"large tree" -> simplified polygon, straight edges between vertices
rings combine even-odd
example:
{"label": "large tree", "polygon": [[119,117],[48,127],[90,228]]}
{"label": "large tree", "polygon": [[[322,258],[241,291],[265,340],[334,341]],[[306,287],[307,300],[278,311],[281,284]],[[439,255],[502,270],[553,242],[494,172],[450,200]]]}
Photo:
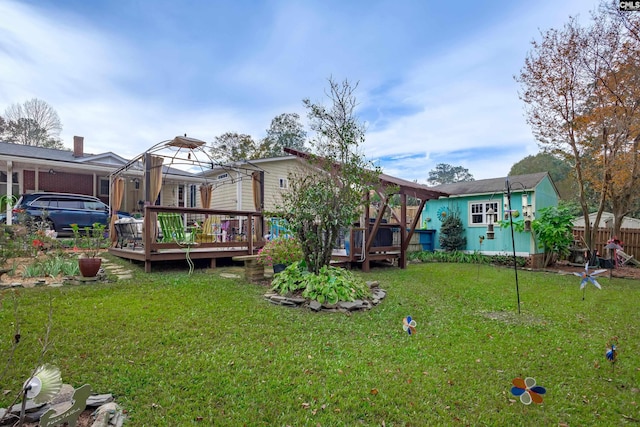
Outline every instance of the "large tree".
{"label": "large tree", "polygon": [[[579,201],[584,216],[588,216],[590,209],[588,195],[591,190],[598,195],[596,225],[609,197],[614,206],[614,198],[623,206],[633,195],[633,186],[638,184],[638,142],[639,138],[638,111],[638,41],[624,25],[624,20],[602,8],[593,14],[591,25],[582,28],[573,17],[561,30],[551,29],[542,34],[542,41],[532,41],[532,48],[517,79],[522,85],[521,99],[525,102],[527,119],[543,150],[562,157],[571,163],[577,182]],[[585,226],[587,246],[591,246],[596,232],[587,221]],[[616,216],[626,208],[613,208]],[[624,185],[614,185],[619,179]],[[619,229],[620,220],[616,220],[616,228]]]}
{"label": "large tree", "polygon": [[59,135],[62,129],[61,121],[56,111],[47,102],[34,98],[21,104],[13,104],[6,109],[4,117],[6,122],[4,134],[4,138],[9,142],[28,145],[52,148],[63,148]]}
{"label": "large tree", "polygon": [[575,181],[572,172],[571,164],[561,158],[545,152],[541,152],[535,155],[530,155],[515,163],[511,168],[509,172],[509,176],[528,174],[542,172],[548,172],[551,178],[555,184],[560,194],[561,199],[567,201],[573,201],[575,193]]}
{"label": "large tree", "polygon": [[270,157],[275,157],[284,155],[284,148],[291,148],[299,150],[304,150],[306,137],[306,133],[300,121],[300,116],[295,113],[285,113],[277,116],[272,120],[270,127],[267,131],[266,137],[261,141],[260,148],[260,156],[265,158]]}
{"label": "large tree", "polygon": [[461,166],[453,166],[449,164],[439,163],[433,170],[429,171],[428,183],[432,185],[436,185],[467,181],[475,181],[469,170]]}
{"label": "large tree", "polygon": [[250,135],[244,134],[240,134],[233,132],[227,132],[222,135],[215,137],[212,144],[211,155],[214,160],[220,163],[226,163],[238,161],[255,159],[260,157],[258,146]]}
{"label": "large tree", "polygon": [[363,196],[377,184],[379,171],[365,160],[360,150],[364,140],[364,127],[355,114],[356,103],[355,92],[357,85],[352,85],[346,80],[340,83],[329,78],[329,89],[327,95],[331,103],[329,107],[319,103],[314,103],[307,99],[303,101],[308,113],[311,129],[314,133],[311,142],[313,154],[309,160],[312,168],[292,173],[289,178],[290,191],[284,194],[282,208],[290,222],[292,229],[302,244],[305,260],[310,271],[317,274],[323,266],[328,266],[340,229],[352,225],[362,212]]}

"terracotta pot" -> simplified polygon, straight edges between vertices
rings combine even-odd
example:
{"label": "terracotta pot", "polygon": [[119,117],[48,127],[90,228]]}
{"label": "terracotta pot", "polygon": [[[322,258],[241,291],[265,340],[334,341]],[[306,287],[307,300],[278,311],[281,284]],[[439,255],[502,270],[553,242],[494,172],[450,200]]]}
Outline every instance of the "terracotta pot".
{"label": "terracotta pot", "polygon": [[95,277],[100,269],[102,259],[98,257],[94,258],[79,258],[78,263],[81,275],[84,277]]}

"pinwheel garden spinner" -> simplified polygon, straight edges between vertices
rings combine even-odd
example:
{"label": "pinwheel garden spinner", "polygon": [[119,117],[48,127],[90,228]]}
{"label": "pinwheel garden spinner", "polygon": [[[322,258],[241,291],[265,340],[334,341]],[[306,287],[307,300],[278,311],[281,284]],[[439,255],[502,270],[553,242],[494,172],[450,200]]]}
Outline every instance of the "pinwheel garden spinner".
{"label": "pinwheel garden spinner", "polygon": [[601,290],[601,285],[597,281],[595,277],[597,275],[607,271],[606,269],[602,269],[596,270],[591,273],[589,271],[589,263],[587,262],[585,266],[585,271],[581,273],[576,272],[572,273],[577,276],[582,278],[580,285],[580,289],[583,290],[583,301],[585,298],[586,290],[586,286],[588,282],[592,283],[596,287]]}
{"label": "pinwheel garden spinner", "polygon": [[618,344],[617,337],[614,337],[607,345],[607,347],[605,355],[606,359],[611,363],[612,367],[612,372],[614,371],[616,360],[617,362],[618,352],[617,346]]}
{"label": "pinwheel garden spinner", "polygon": [[533,403],[539,404],[543,403],[542,395],[546,393],[546,389],[544,387],[536,385],[535,378],[528,377],[524,379],[520,378],[515,378],[512,382],[513,386],[511,389],[511,393],[516,396],[519,396],[522,403],[526,405]]}
{"label": "pinwheel garden spinner", "polygon": [[415,334],[416,332],[416,328],[417,324],[415,320],[413,320],[411,316],[407,316],[406,318],[403,318],[403,330],[405,331],[410,335]]}

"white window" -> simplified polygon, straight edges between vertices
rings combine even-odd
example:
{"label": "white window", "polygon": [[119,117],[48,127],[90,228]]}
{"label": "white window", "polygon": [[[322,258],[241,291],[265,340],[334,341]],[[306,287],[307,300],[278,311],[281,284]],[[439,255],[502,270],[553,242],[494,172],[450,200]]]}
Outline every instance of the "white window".
{"label": "white window", "polygon": [[287,189],[289,186],[288,187],[288,182],[287,178],[279,178],[279,188],[283,189]]}
{"label": "white window", "polygon": [[221,174],[217,176],[217,180],[222,180],[228,178],[228,173],[224,173],[222,174]]}
{"label": "white window", "polygon": [[196,185],[191,184],[189,188],[190,192],[189,205],[189,207],[196,207],[196,202],[197,204],[196,197]]}
{"label": "white window", "polygon": [[[476,225],[480,226],[484,226],[489,223],[489,215],[493,215],[493,223],[497,222],[499,217],[498,202],[483,201],[481,202],[469,202],[469,225],[472,226]],[[493,214],[486,213],[491,209],[493,210]]]}

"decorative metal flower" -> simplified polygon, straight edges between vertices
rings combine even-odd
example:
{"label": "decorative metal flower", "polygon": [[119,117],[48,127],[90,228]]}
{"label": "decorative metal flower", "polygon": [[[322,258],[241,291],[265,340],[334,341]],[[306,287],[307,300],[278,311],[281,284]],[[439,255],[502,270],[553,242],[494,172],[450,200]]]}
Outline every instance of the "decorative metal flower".
{"label": "decorative metal flower", "polygon": [[546,389],[541,386],[537,386],[534,378],[528,377],[523,380],[522,378],[516,378],[512,381],[513,387],[511,389],[512,394],[520,397],[520,400],[523,404],[528,405],[532,403],[541,404],[543,401],[542,395],[546,393]]}
{"label": "decorative metal flower", "polygon": [[416,328],[417,324],[415,320],[413,320],[411,316],[407,316],[406,318],[403,318],[403,330],[405,331],[410,335],[415,334],[416,332]]}
{"label": "decorative metal flower", "polygon": [[447,217],[449,213],[449,209],[447,207],[443,206],[439,208],[437,212],[437,216],[440,221],[444,221]]}
{"label": "decorative metal flower", "polygon": [[580,285],[580,289],[583,290],[583,301],[584,299],[584,294],[586,290],[586,286],[588,282],[590,282],[599,289],[602,289],[600,284],[596,280],[595,276],[599,274],[607,271],[606,269],[602,269],[596,270],[589,274],[589,265],[588,261],[585,265],[585,271],[581,273],[576,272],[572,273],[577,276],[582,278]]}

